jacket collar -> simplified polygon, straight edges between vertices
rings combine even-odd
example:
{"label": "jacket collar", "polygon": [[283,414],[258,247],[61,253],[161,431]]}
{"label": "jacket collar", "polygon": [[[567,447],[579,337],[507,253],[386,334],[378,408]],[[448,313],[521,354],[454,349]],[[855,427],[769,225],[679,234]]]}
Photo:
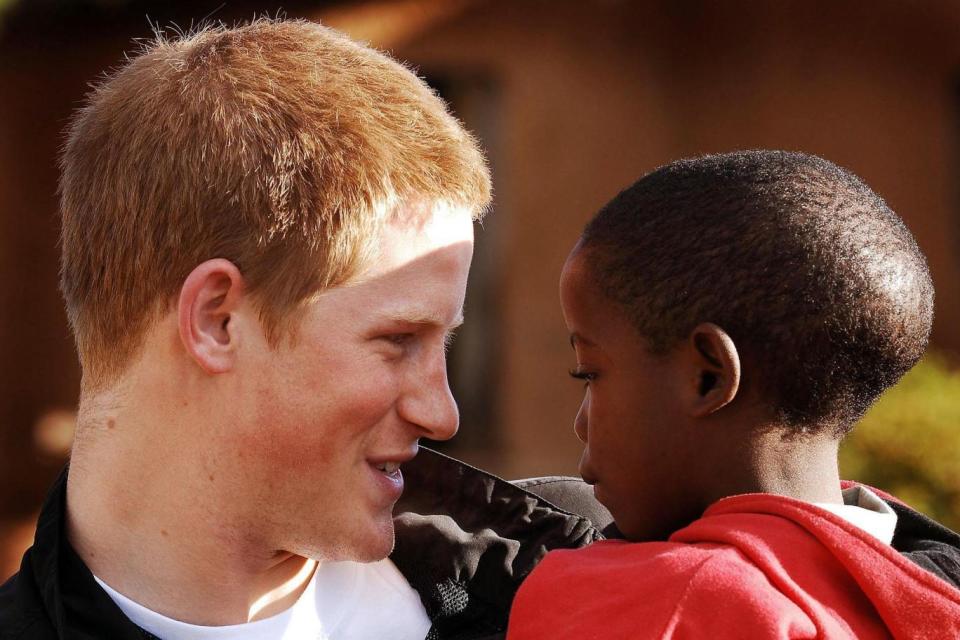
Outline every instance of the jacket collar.
{"label": "jacket collar", "polygon": [[[420,596],[433,623],[432,638],[453,638],[467,632],[473,638],[504,632],[514,593],[524,578],[550,549],[582,547],[603,537],[588,519],[560,509],[549,502],[506,481],[425,447],[414,460],[404,465],[406,489],[395,509],[396,545],[391,558]],[[66,467],[54,484],[41,510],[34,545],[24,558],[23,571],[31,576],[58,637],[85,639],[109,637],[119,640],[157,640],[130,621],[95,581],[92,574],[68,542],[66,513],[67,473]]]}
{"label": "jacket collar", "polygon": [[433,624],[430,638],[453,638],[468,630],[471,638],[500,633],[505,629],[510,606],[519,584],[550,549],[582,547],[603,537],[588,519],[565,511],[539,497],[497,477],[429,449],[422,449],[417,457],[403,467],[406,489],[395,509],[396,545],[391,558],[410,583],[419,593]]}

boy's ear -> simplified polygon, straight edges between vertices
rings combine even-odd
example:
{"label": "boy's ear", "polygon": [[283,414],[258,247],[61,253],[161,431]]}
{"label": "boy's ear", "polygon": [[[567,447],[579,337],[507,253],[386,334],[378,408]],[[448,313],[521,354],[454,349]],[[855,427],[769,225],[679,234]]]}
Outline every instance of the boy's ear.
{"label": "boy's ear", "polygon": [[245,287],[244,279],[238,268],[230,261],[223,259],[212,259],[199,264],[186,278],[181,288],[177,309],[179,335],[186,351],[203,370],[210,374],[224,373],[232,369],[235,363],[238,340],[236,324],[232,321],[242,301]]}
{"label": "boy's ear", "polygon": [[733,340],[723,329],[713,323],[702,323],[695,327],[688,338],[691,378],[689,382],[690,414],[694,417],[704,417],[713,413],[730,403],[736,396],[739,389],[741,370],[740,358]]}

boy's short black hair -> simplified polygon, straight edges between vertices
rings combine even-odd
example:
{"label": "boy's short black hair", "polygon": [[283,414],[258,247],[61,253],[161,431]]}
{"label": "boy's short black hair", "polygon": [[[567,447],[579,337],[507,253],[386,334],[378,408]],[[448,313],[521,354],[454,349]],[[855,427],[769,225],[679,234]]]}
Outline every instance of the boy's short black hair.
{"label": "boy's short black hair", "polygon": [[933,288],[925,258],[900,218],[862,181],[844,169],[815,156],[781,151],[744,151],[673,162],[645,176],[608,203],[586,227],[579,245],[598,285],[606,296],[623,307],[654,353],[666,353],[701,322],[714,322],[730,334],[744,358],[743,383],[755,385],[782,423],[800,431],[831,429],[839,436],[847,432],[873,401],[916,363],[927,346],[933,315]]}

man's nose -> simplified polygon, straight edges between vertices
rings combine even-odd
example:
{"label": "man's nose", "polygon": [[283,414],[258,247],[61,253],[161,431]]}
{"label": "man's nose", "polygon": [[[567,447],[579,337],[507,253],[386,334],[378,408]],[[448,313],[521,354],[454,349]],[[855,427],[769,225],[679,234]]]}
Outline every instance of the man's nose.
{"label": "man's nose", "polygon": [[574,430],[578,439],[585,444],[587,443],[587,416],[589,409],[589,395],[585,394],[574,421]]}
{"label": "man's nose", "polygon": [[422,436],[435,440],[448,440],[456,434],[459,426],[459,412],[448,383],[445,355],[442,348],[427,357],[423,363],[410,372],[407,377],[406,388],[399,402],[398,409],[403,419],[420,427],[423,431]]}

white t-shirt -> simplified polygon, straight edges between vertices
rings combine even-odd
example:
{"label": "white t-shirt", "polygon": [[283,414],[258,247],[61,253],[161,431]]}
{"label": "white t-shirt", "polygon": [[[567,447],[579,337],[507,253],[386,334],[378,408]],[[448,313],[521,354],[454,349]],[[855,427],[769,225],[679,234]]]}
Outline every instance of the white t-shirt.
{"label": "white t-shirt", "polygon": [[842,491],[844,504],[820,503],[815,503],[816,506],[831,512],[863,530],[886,544],[891,544],[898,519],[896,514],[891,507],[872,491],[865,487],[856,485]]}
{"label": "white t-shirt", "polygon": [[217,627],[193,625],[166,617],[142,606],[118,592],[95,576],[96,580],[129,619],[142,628],[163,640],[366,640],[377,638],[389,638],[399,640],[424,640],[431,625],[418,595],[390,560],[386,559],[375,563],[337,562],[320,563],[306,589],[293,606],[275,616],[248,623]]}

